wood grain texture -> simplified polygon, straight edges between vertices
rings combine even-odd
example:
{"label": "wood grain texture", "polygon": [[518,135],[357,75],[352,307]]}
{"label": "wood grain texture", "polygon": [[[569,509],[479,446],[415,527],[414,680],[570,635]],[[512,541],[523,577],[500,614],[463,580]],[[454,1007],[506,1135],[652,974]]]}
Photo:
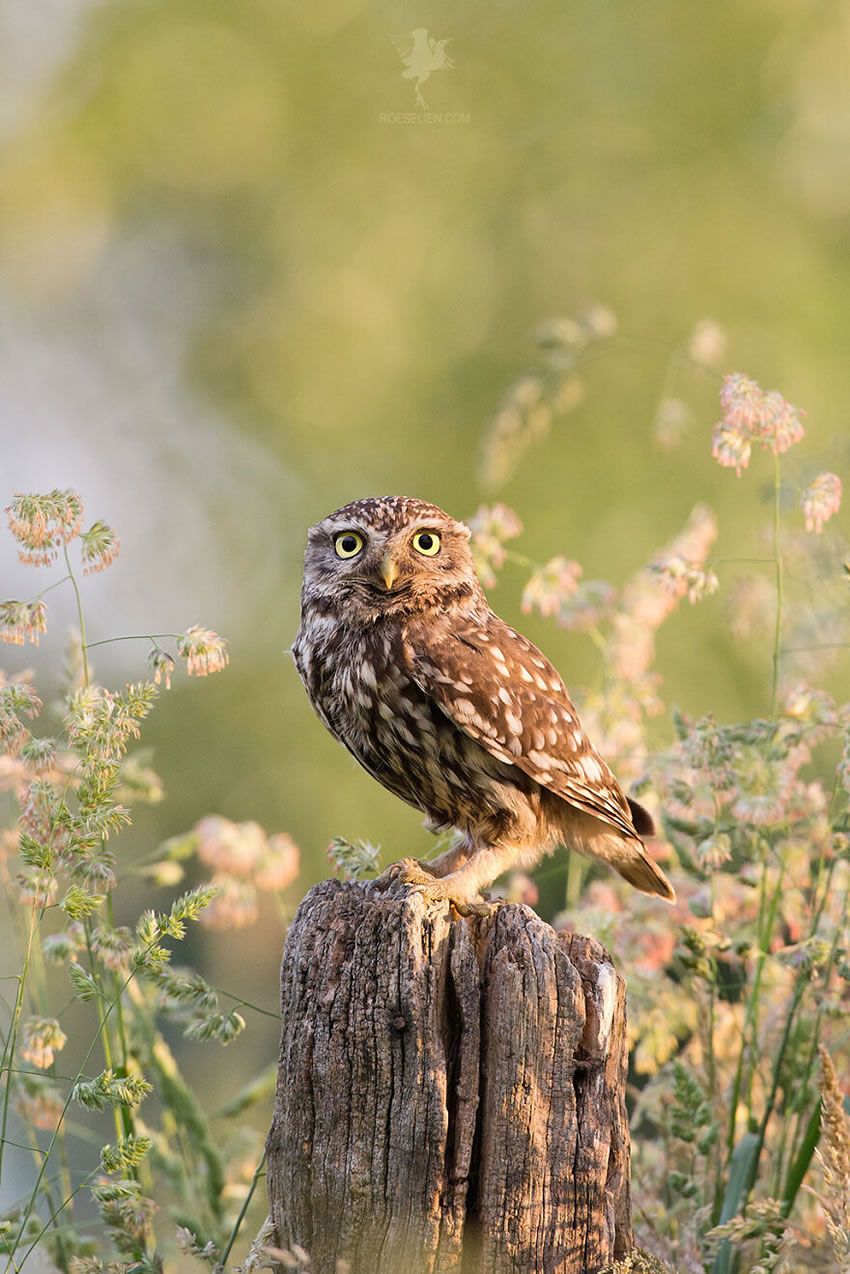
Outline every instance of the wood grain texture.
{"label": "wood grain texture", "polygon": [[624,1099],[626,1066],[625,987],[602,947],[591,938],[556,933],[523,904],[500,904],[485,919],[461,918],[445,903],[426,902],[415,891],[390,897],[365,884],[327,881],[308,892],[290,929],[282,966],[282,1035],[275,1113],[268,1141],[268,1184],[271,1212],[282,1248],[294,1243],[310,1252],[312,1274],[334,1274],[347,1267],[355,1274],[590,1274],[631,1249],[628,1127]]}

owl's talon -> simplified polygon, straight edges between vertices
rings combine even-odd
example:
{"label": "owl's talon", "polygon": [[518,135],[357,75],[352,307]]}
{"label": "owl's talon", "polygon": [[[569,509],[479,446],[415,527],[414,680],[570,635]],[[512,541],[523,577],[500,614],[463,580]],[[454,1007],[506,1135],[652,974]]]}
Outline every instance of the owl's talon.
{"label": "owl's talon", "polygon": [[486,901],[482,902],[475,902],[468,900],[453,898],[449,900],[453,906],[461,916],[483,918],[490,915],[494,904]]}
{"label": "owl's talon", "polygon": [[409,889],[415,890],[431,901],[449,901],[460,915],[481,917],[490,914],[491,904],[485,901],[472,899],[462,895],[456,895],[449,884],[444,880],[436,878],[427,871],[426,866],[417,860],[407,858],[392,864],[372,883],[382,892],[396,893],[400,886],[402,891]]}
{"label": "owl's talon", "polygon": [[391,864],[373,883],[381,892],[385,892],[399,885],[423,885],[433,882],[433,876],[425,870],[423,864],[413,858],[406,858]]}

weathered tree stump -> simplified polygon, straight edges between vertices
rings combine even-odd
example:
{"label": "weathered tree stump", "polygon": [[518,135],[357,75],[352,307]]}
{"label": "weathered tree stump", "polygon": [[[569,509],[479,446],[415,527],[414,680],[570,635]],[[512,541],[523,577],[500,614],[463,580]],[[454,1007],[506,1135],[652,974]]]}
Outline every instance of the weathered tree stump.
{"label": "weathered tree stump", "polygon": [[356,1274],[478,1274],[507,1271],[525,1274],[590,1274],[631,1249],[629,1139],[624,1095],[627,1058],[624,984],[601,946],[591,938],[556,933],[525,905],[501,904],[483,919],[461,918],[445,903],[427,903],[415,892],[388,897],[368,885],[330,881],[315,886],[300,905],[287,940],[282,967],[282,1037],[275,1111],[268,1142],[268,1186],[272,1217],[283,1249],[295,1243],[310,1252],[310,1274],[333,1274],[348,1267]]}

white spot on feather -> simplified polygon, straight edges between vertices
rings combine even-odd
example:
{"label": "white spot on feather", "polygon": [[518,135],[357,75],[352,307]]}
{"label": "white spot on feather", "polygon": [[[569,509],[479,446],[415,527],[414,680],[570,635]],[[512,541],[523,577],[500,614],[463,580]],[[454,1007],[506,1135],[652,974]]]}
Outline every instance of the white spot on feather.
{"label": "white spot on feather", "polygon": [[523,724],[521,719],[513,712],[509,710],[504,713],[505,722],[512,734],[521,735],[523,730]]}
{"label": "white spot on feather", "polygon": [[598,781],[602,776],[602,768],[595,758],[591,756],[586,756],[579,760],[578,764],[584,775],[590,781]]}
{"label": "white spot on feather", "polygon": [[553,759],[546,753],[535,750],[530,750],[527,755],[530,762],[538,771],[544,771],[549,773],[553,764]]}

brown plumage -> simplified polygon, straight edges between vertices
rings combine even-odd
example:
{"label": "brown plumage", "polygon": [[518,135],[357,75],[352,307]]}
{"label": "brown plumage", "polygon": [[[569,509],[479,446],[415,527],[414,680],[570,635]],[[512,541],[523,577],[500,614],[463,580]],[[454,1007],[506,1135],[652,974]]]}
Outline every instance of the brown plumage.
{"label": "brown plumage", "polygon": [[612,773],[587,738],[559,673],[533,644],[491,612],[476,576],[468,544],[470,530],[435,506],[404,497],[385,497],[348,503],[310,529],[305,559],[301,624],[293,648],[296,665],[314,708],[328,729],[380,783],[425,814],[434,829],[457,828],[463,837],[455,847],[427,865],[405,860],[390,873],[432,896],[467,904],[512,864],[531,867],[560,844],[609,864],[638,889],[673,901],[675,894],[665,875],[646,853],[640,837],[653,834],[652,820],[646,809],[625,797]]}

